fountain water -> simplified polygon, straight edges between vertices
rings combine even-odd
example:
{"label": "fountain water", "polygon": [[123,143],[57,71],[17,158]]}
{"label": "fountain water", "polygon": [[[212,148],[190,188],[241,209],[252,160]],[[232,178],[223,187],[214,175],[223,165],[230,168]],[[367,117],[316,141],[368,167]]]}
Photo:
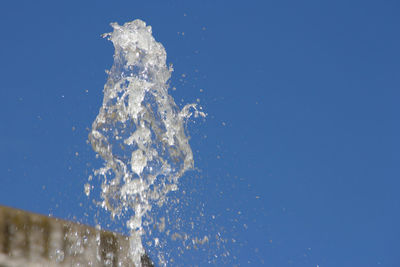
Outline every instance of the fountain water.
{"label": "fountain water", "polygon": [[[129,215],[126,225],[130,230],[131,254],[135,264],[140,265],[140,259],[144,252],[141,238],[144,233],[143,222],[144,216],[149,213],[154,205],[162,206],[166,201],[167,192],[177,190],[179,178],[189,169],[193,167],[193,155],[185,129],[186,121],[193,115],[197,117],[206,115],[194,104],[188,104],[180,110],[168,93],[169,81],[173,67],[166,64],[166,52],[162,44],[156,41],[152,35],[152,29],[139,19],[120,26],[116,23],[112,23],[113,32],[103,35],[113,42],[115,48],[114,63],[108,74],[108,80],[104,87],[104,96],[102,106],[92,126],[89,138],[94,150],[105,162],[103,167],[95,171],[95,175],[99,176],[102,180],[101,191],[101,206],[110,212],[112,216],[120,218]],[[88,183],[85,187],[85,192],[89,195],[92,186]]]}

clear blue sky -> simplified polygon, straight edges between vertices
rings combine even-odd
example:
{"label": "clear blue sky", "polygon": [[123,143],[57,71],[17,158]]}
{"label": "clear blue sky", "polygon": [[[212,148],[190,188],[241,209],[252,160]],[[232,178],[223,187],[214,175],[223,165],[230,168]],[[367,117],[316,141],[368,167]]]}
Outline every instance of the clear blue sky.
{"label": "clear blue sky", "polygon": [[[87,141],[88,128],[96,116],[102,100],[102,89],[106,79],[105,69],[112,67],[113,45],[99,36],[103,33],[111,31],[110,22],[123,23],[140,17],[152,26],[155,38],[165,46],[168,56],[175,69],[170,84],[178,89],[171,92],[178,103],[194,102],[198,98],[208,114],[205,123],[200,120],[188,124],[197,170],[183,177],[181,190],[176,194],[189,205],[177,215],[187,222],[194,216],[197,225],[192,234],[213,236],[205,250],[191,251],[176,259],[177,266],[206,266],[212,255],[224,253],[225,249],[217,247],[215,236],[219,231],[232,257],[218,257],[217,266],[318,266],[322,267],[353,266],[400,266],[400,196],[399,192],[400,182],[400,74],[400,4],[396,1],[75,1],[15,1],[0,2],[1,41],[0,46],[0,120],[0,204],[94,224],[93,215],[97,211],[84,194],[83,187],[92,169],[99,164]],[[174,253],[175,243],[171,241],[167,246]]]}

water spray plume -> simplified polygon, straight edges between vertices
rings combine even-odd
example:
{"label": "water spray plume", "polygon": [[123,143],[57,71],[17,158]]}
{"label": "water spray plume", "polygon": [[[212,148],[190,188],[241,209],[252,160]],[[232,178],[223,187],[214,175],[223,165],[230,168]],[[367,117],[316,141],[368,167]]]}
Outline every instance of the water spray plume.
{"label": "water spray plume", "polygon": [[[133,214],[127,222],[131,237],[131,253],[136,266],[140,266],[140,257],[145,253],[141,240],[143,233],[142,218],[149,212],[155,204],[161,206],[165,203],[168,192],[178,190],[178,180],[185,172],[193,167],[193,155],[185,128],[187,120],[192,116],[206,116],[195,104],[188,104],[180,110],[168,92],[168,82],[173,69],[166,64],[166,52],[162,44],[156,41],[152,35],[152,29],[139,19],[120,26],[116,23],[112,23],[113,32],[102,35],[112,42],[115,48],[113,67],[108,72],[108,79],[104,87],[104,99],[89,136],[89,140],[94,150],[104,161],[104,166],[94,172],[102,179],[101,192],[101,206],[111,213],[112,217],[120,217],[126,214]],[[86,185],[86,194],[91,193]]]}

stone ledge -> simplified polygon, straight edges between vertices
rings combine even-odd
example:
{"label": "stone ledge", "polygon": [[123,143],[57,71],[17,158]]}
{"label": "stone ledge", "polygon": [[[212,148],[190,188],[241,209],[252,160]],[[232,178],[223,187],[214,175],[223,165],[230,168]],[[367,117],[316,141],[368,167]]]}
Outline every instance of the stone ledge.
{"label": "stone ledge", "polygon": [[[54,218],[44,216],[8,207],[0,206],[0,267],[53,266],[91,266],[95,267],[100,266],[134,266],[129,256],[129,237],[112,232],[102,230],[98,230],[92,227],[81,224]],[[142,267],[153,266],[149,258],[145,255],[142,260]]]}

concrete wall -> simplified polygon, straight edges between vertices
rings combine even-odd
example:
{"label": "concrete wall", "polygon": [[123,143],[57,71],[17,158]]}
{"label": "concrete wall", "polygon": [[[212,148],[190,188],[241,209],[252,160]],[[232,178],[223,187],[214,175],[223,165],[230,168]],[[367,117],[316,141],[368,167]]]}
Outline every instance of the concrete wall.
{"label": "concrete wall", "polygon": [[[0,206],[0,267],[69,266],[134,266],[128,257],[129,243],[128,237],[111,232],[97,230],[93,227],[31,213],[2,206]],[[147,267],[152,265],[148,257],[144,256],[142,259],[142,266]]]}

